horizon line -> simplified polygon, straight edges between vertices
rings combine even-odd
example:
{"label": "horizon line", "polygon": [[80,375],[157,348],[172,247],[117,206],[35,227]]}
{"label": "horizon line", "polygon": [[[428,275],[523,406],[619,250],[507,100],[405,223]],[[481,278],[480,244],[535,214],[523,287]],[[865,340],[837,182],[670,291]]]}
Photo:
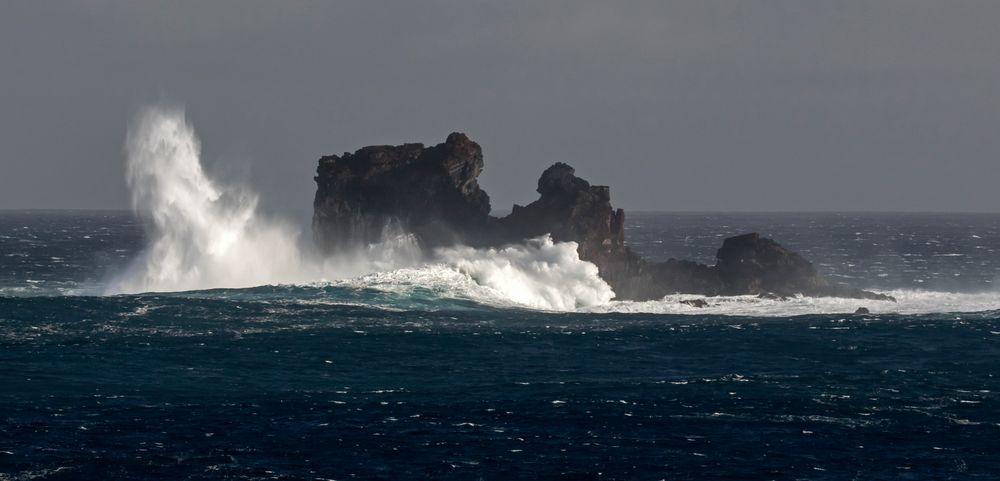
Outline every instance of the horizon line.
{"label": "horizon line", "polygon": [[[950,211],[942,210],[938,211],[904,210],[860,210],[856,209],[838,210],[683,210],[625,209],[625,214],[669,214],[692,215],[715,214],[747,214],[751,215],[762,214],[926,214],[945,214],[968,215],[972,214],[987,215],[1000,215],[1000,211]],[[97,212],[132,213],[132,209],[124,208],[75,208],[71,207],[15,208],[10,208],[0,207],[0,213],[25,212]],[[509,214],[512,209],[492,209],[490,214]],[[268,212],[277,212],[272,210],[264,210]]]}

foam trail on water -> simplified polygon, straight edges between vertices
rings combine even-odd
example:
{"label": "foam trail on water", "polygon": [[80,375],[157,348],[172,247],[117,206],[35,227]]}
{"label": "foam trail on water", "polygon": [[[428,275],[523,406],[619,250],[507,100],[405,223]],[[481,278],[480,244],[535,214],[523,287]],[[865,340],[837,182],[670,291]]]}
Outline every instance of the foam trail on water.
{"label": "foam trail on water", "polygon": [[[753,295],[709,297],[685,294],[669,295],[659,300],[635,302],[631,301],[615,301],[585,310],[598,312],[717,315],[779,317],[818,314],[851,314],[859,307],[867,307],[872,314],[915,314],[981,312],[1000,310],[1000,297],[994,292],[965,293],[927,291],[908,289],[883,291],[896,298],[898,302],[841,298],[811,297],[796,296],[785,300],[763,299]],[[703,299],[708,303],[708,307],[694,307],[680,301],[693,299]]]}
{"label": "foam trail on water", "polygon": [[215,183],[204,173],[200,160],[200,142],[180,109],[151,108],[142,112],[129,130],[126,142],[127,165],[126,176],[134,211],[149,224],[151,243],[129,269],[110,284],[109,291],[113,293],[190,290],[219,287],[245,287],[273,283],[305,281],[318,274],[304,265],[297,231],[281,223],[261,218],[257,213],[257,196],[247,190]]}

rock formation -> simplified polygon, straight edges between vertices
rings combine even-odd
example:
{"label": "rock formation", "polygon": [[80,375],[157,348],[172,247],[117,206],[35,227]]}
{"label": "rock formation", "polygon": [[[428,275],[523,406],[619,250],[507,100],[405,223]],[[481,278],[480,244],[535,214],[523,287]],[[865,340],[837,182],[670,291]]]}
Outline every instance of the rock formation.
{"label": "rock formation", "polygon": [[625,212],[612,207],[608,186],[594,186],[576,176],[573,167],[559,162],[544,170],[538,182],[539,199],[525,206],[515,205],[510,215],[502,218],[491,217],[489,197],[476,182],[484,166],[480,146],[461,133],[451,133],[444,143],[429,148],[417,143],[394,146],[371,146],[340,156],[325,156],[319,160],[313,223],[314,234],[320,247],[329,250],[348,245],[374,243],[383,237],[386,229],[394,228],[414,234],[425,249],[462,243],[475,246],[491,246],[518,242],[548,233],[557,241],[576,241],[581,259],[594,263],[620,299],[655,299],[674,292],[707,295],[766,295],[780,298],[796,294],[890,300],[890,296],[828,284],[809,261],[771,240],[752,233],[726,239],[718,252],[715,266],[673,259],[660,263],[647,262],[627,247],[625,240]]}
{"label": "rock formation", "polygon": [[314,206],[313,231],[320,248],[330,249],[356,243],[373,243],[382,238],[384,229],[395,226],[414,234],[427,246],[447,245],[468,240],[469,235],[488,231],[490,205],[488,195],[479,187],[477,179],[483,168],[483,160],[480,146],[461,133],[452,133],[443,144],[427,148],[420,144],[406,144],[398,146],[371,146],[340,156],[327,156],[320,159],[315,179],[318,185]]}

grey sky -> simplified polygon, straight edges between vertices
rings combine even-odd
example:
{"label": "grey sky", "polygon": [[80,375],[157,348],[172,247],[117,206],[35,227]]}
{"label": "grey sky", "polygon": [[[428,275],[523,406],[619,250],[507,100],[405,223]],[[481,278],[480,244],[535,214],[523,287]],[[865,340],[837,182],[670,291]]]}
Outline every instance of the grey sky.
{"label": "grey sky", "polygon": [[374,143],[439,142],[452,130],[464,131],[483,146],[487,165],[481,182],[498,210],[535,199],[534,184],[544,166],[564,160],[592,182],[611,185],[614,204],[632,210],[839,210],[1000,211],[1000,1],[768,1],[613,2],[576,0],[563,2],[98,2],[2,2],[0,21],[0,208],[126,208],[122,146],[128,122],[141,105],[165,101],[183,105],[201,138],[209,171],[252,185],[268,209],[303,217],[310,213],[316,158]]}

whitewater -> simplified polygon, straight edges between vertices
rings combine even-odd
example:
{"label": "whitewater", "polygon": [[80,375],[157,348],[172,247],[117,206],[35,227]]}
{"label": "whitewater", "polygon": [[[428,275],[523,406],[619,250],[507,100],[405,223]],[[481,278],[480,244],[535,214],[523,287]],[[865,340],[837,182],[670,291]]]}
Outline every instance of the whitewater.
{"label": "whitewater", "polygon": [[[899,227],[912,233],[878,232],[882,219],[841,219],[845,247],[829,244],[830,235],[801,240],[804,232],[815,228],[816,217],[785,215],[790,221],[776,224],[755,214],[721,216],[717,221],[699,222],[705,215],[679,214],[662,223],[652,215],[633,215],[631,246],[652,259],[667,257],[661,251],[666,240],[675,256],[713,263],[711,248],[723,236],[764,228],[813,260],[832,279],[888,293],[899,302],[797,297],[781,300],[744,296],[706,298],[709,306],[700,308],[682,302],[704,297],[695,295],[668,295],[662,299],[640,302],[616,300],[613,290],[599,276],[594,264],[580,260],[574,243],[555,242],[547,236],[497,248],[449,247],[425,255],[412,235],[386,227],[382,241],[360,248],[335,250],[333,255],[322,255],[294,223],[259,214],[259,196],[247,186],[217,180],[208,175],[202,164],[200,139],[180,108],[152,107],[139,112],[127,132],[125,176],[134,214],[144,232],[142,244],[122,255],[129,258],[85,283],[14,279],[0,287],[0,292],[11,295],[66,294],[126,295],[155,292],[178,293],[284,285],[321,290],[325,288],[374,290],[405,297],[415,292],[431,292],[442,300],[466,300],[486,306],[574,312],[762,316],[788,316],[825,313],[852,313],[861,306],[876,314],[895,313],[978,312],[1000,310],[1000,298],[992,282],[1000,273],[995,265],[992,237],[998,225],[991,219],[977,219],[968,233],[955,234],[950,246],[937,239],[917,243],[923,226],[910,224]],[[871,252],[871,245],[887,247],[906,239],[913,252]],[[4,257],[11,262],[22,259],[16,249]]]}
{"label": "whitewater", "polygon": [[[438,249],[432,257],[424,260],[413,236],[387,229],[383,242],[322,257],[312,248],[303,246],[302,237],[290,224],[257,214],[258,196],[244,186],[224,185],[209,178],[202,166],[200,141],[180,109],[150,108],[141,112],[128,132],[126,144],[127,165],[126,175],[135,214],[147,223],[150,243],[129,268],[110,282],[107,294],[204,290],[212,288],[236,288],[275,284],[294,284],[355,277],[360,274],[395,271],[398,279],[410,278],[425,283],[457,275],[482,287],[483,296],[533,308],[567,310],[606,304],[614,295],[610,287],[600,278],[596,267],[579,259],[575,243],[554,243],[548,236],[497,249],[477,249],[461,246]],[[413,266],[424,265],[422,274],[413,274]]]}

